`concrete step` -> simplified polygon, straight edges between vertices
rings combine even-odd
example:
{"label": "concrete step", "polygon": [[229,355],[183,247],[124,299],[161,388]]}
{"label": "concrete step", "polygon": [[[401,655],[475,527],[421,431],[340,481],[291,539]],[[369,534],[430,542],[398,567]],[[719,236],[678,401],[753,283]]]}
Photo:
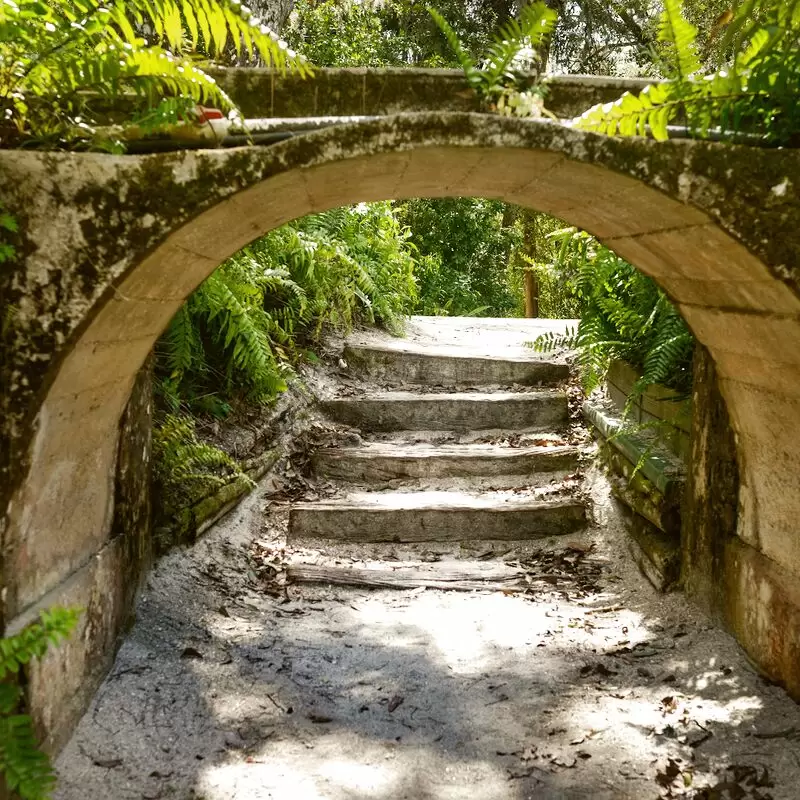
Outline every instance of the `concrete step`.
{"label": "concrete step", "polygon": [[566,424],[568,419],[567,399],[565,393],[552,390],[523,392],[464,393],[440,393],[388,392],[359,396],[336,398],[324,401],[321,406],[332,418],[365,431],[378,432],[389,432],[405,430],[433,430],[462,431],[496,429],[519,430],[550,430]]}
{"label": "concrete step", "polygon": [[326,478],[347,483],[378,483],[393,480],[436,480],[452,478],[505,478],[513,476],[531,476],[535,473],[565,474],[576,470],[579,454],[578,448],[570,445],[513,447],[490,444],[406,444],[398,442],[371,442],[359,447],[325,448],[316,451],[313,457],[314,472]]}
{"label": "concrete step", "polygon": [[451,491],[423,491],[419,492],[358,492],[341,499],[294,505],[290,511],[288,541],[294,543],[310,539],[328,539],[352,542],[433,542],[482,540],[528,540],[574,532],[585,524],[585,506],[575,499],[537,500],[525,495],[498,492],[474,493]]}
{"label": "concrete step", "polygon": [[424,346],[400,340],[403,345],[365,345],[347,344],[343,355],[348,363],[374,381],[398,385],[459,386],[512,385],[555,385],[569,376],[569,368],[565,363],[538,357],[532,350],[529,357],[481,356],[470,356],[461,349],[454,347]]}

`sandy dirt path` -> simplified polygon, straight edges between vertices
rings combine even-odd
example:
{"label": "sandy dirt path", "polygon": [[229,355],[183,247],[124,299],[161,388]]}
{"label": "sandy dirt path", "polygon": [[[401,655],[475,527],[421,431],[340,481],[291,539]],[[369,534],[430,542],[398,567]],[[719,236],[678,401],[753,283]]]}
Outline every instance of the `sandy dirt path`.
{"label": "sandy dirt path", "polygon": [[[289,557],[348,564],[365,555],[354,549],[320,555],[280,553],[284,508],[274,504],[265,516],[263,492],[257,492],[194,547],[170,555],[157,566],[139,603],[137,620],[112,672],[58,762],[60,800],[156,798],[390,800],[566,798],[797,798],[800,784],[800,707],[757,675],[733,640],[690,609],[680,595],[658,595],[633,567],[603,479],[595,476],[592,487],[597,524],[567,544],[562,539],[504,553],[503,559],[530,557],[540,572],[550,569],[563,576],[556,589],[512,596],[499,592],[458,592],[290,586],[273,597],[270,562],[280,565]],[[412,557],[391,547],[379,554],[387,560]],[[455,556],[477,555],[477,544]],[[426,552],[425,559],[447,554]]]}

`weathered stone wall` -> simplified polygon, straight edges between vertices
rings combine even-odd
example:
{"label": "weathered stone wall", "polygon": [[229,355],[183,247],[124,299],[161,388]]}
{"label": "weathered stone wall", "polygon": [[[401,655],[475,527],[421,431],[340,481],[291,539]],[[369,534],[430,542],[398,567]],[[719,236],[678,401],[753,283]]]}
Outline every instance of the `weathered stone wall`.
{"label": "weathered stone wall", "polygon": [[625,362],[616,360],[611,364],[606,379],[605,386],[609,396],[617,410],[622,413],[629,405],[627,419],[633,424],[644,425],[666,423],[658,429],[659,439],[676,455],[687,461],[691,450],[691,409],[690,404],[674,400],[677,392],[662,385],[649,386],[645,392],[631,400],[635,383],[641,374]]}
{"label": "weathered stone wall", "polygon": [[[442,111],[467,112],[480,110],[480,100],[459,69],[357,68],[320,68],[309,78],[281,74],[269,69],[257,68],[215,69],[210,71],[220,85],[232,97],[246,118],[381,115],[405,112]],[[648,84],[645,80],[590,76],[551,76],[546,79],[547,91],[545,105],[550,112],[561,118],[573,118],[596,104],[614,101],[625,91],[635,91]]]}
{"label": "weathered stone wall", "polygon": [[[58,599],[59,604],[80,606],[85,611],[73,636],[56,651],[52,651],[40,662],[35,662],[30,671],[30,693],[38,701],[32,704],[33,718],[48,751],[57,751],[69,736],[75,723],[87,706],[111,665],[122,636],[131,621],[136,594],[150,564],[152,535],[151,524],[150,479],[153,381],[151,358],[137,375],[121,421],[114,491],[115,504],[113,521],[107,543],[92,556],[89,568],[93,578],[91,582],[67,582]],[[14,628],[22,627],[37,610],[39,605],[17,620]],[[41,606],[50,605],[46,597]]]}
{"label": "weathered stone wall", "polygon": [[719,614],[724,611],[727,588],[725,584],[725,551],[728,544],[736,535],[737,528],[740,476],[735,440],[725,401],[721,394],[715,365],[707,349],[697,346],[694,357],[692,450],[682,533],[683,579],[685,589],[691,597],[710,612]]}
{"label": "weathered stone wall", "polygon": [[694,416],[690,481],[685,510],[686,520],[683,529],[683,580],[687,594],[730,629],[766,675],[783,683],[793,696],[800,698],[800,571],[792,560],[791,542],[786,552],[770,557],[755,543],[748,543],[744,538],[753,524],[741,492],[740,454],[714,362],[704,348],[698,347],[695,358],[694,381],[694,401],[697,412]]}
{"label": "weathered stone wall", "polygon": [[[23,260],[3,285],[4,301],[14,306],[11,336],[4,344],[7,413],[0,422],[3,438],[3,608],[13,627],[41,605],[76,601],[109,615],[90,614],[80,645],[100,663],[112,646],[125,590],[97,605],[125,564],[124,537],[112,536],[114,475],[120,419],[136,375],[156,340],[187,295],[221,262],[257,236],[304,214],[360,201],[423,196],[473,196],[497,198],[553,214],[592,233],[653,278],[667,291],[712,357],[734,431],[740,481],[737,538],[750,549],[727,549],[731,573],[747,580],[759,558],[768,561],[770,580],[735,621],[736,630],[758,650],[776,630],[771,621],[792,623],[798,607],[791,592],[773,588],[800,579],[800,301],[800,199],[800,153],[682,141],[616,140],[540,122],[461,113],[423,113],[386,118],[317,132],[271,147],[127,157],[89,154],[0,152],[0,202],[20,215]],[[756,654],[774,677],[799,687],[800,661],[774,643]],[[43,681],[33,687],[32,703],[47,705]],[[83,663],[69,650],[61,663],[65,671]]]}

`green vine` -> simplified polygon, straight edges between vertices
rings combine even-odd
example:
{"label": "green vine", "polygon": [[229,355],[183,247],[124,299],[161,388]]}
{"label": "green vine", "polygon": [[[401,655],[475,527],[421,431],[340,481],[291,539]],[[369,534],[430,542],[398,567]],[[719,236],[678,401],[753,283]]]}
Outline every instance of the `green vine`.
{"label": "green vine", "polygon": [[41,612],[39,621],[30,625],[17,634],[0,639],[0,771],[7,789],[23,800],[45,800],[55,786],[55,777],[49,757],[39,749],[31,717],[20,711],[24,703],[24,692],[20,679],[23,669],[35,659],[41,659],[50,646],[56,646],[69,636],[79,619],[81,610],[57,607]]}

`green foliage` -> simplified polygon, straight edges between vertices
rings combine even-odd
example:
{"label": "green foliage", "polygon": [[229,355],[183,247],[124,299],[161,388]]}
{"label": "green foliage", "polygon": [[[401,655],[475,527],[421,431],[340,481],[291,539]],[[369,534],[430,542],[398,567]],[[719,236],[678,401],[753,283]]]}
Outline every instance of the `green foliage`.
{"label": "green foliage", "polygon": [[12,241],[12,235],[18,232],[18,224],[15,217],[4,210],[3,206],[0,204],[0,264],[13,260],[16,254],[16,249]]}
{"label": "green foliage", "polygon": [[[394,48],[395,43],[383,36],[381,15],[367,3],[326,0],[322,2],[304,2],[300,1],[297,5],[287,37],[297,49],[304,53],[313,63],[323,66],[385,66],[397,63],[400,55]],[[337,35],[330,35],[333,30]]]}
{"label": "green foliage", "polygon": [[397,204],[397,212],[400,222],[408,228],[417,256],[414,271],[418,288],[418,299],[414,309],[415,313],[435,315],[478,315],[511,316],[517,313],[520,300],[519,278],[508,274],[510,253],[519,240],[519,232],[513,225],[513,220],[504,220],[507,206],[497,201],[461,198],[436,200],[416,199]]}
{"label": "green foliage", "polygon": [[196,434],[196,422],[191,416],[183,414],[164,414],[157,421],[153,435],[153,475],[156,492],[156,506],[161,516],[167,519],[182,509],[193,504],[238,477],[246,477],[238,463],[221,449],[201,441]]}
{"label": "green foliage", "polygon": [[361,322],[380,324],[397,331],[401,326],[402,316],[412,310],[416,295],[413,272],[414,262],[407,232],[400,224],[388,202],[338,209],[309,217],[278,230],[250,245],[215,271],[187,300],[157,345],[160,391],[169,409],[176,413],[183,403],[196,410],[224,413],[233,398],[264,404],[285,389],[292,362],[302,355],[301,340],[315,338],[325,324],[344,331]]}
{"label": "green foliage", "polygon": [[573,290],[571,285],[559,269],[555,268],[551,263],[533,260],[523,254],[519,254],[526,266],[534,275],[538,292],[538,306],[539,316],[546,319],[575,319],[580,317],[583,310],[583,303]]}
{"label": "green foliage", "polygon": [[238,463],[220,449],[199,440],[194,419],[180,409],[225,416],[237,400],[258,404],[270,402],[285,388],[294,363],[307,355],[303,343],[314,341],[326,325],[345,331],[360,322],[378,323],[398,331],[404,315],[412,310],[416,295],[411,246],[389,203],[376,203],[317,214],[277,230],[250,245],[215,271],[191,296],[177,314],[157,345],[157,388],[165,411],[157,421],[152,442],[156,507],[167,523],[178,513],[243,474]]}
{"label": "green foliage", "polygon": [[19,681],[19,671],[35,659],[42,659],[49,646],[55,646],[68,637],[79,619],[80,610],[56,608],[41,612],[39,621],[28,626],[16,635],[0,639],[0,772],[7,788],[23,800],[42,800],[48,797],[55,784],[55,776],[48,756],[39,749],[30,716],[21,712],[24,696]]}
{"label": "green foliage", "polygon": [[[56,144],[79,140],[101,140],[109,106],[124,97],[138,113],[164,124],[177,121],[186,111],[187,102],[175,103],[175,98],[233,108],[233,103],[187,52],[201,48],[209,56],[224,57],[231,50],[237,54],[261,57],[267,63],[281,69],[291,68],[305,73],[308,68],[237,0],[50,0],[6,0],[0,4],[0,144],[15,145],[32,139]],[[149,42],[141,32],[151,30]]]}
{"label": "green foliage", "polygon": [[402,317],[412,310],[416,295],[413,252],[408,243],[410,234],[396,214],[391,203],[383,202],[338,209],[304,218],[297,225],[297,231],[311,257],[288,264],[291,274],[305,288],[310,300],[311,315],[316,321],[314,332],[319,334],[322,324],[328,324],[346,331],[359,322],[381,325],[394,332],[402,330]]}
{"label": "green foliage", "polygon": [[[422,3],[416,0],[298,0],[284,35],[290,44],[319,66],[401,66],[405,65],[439,67],[458,66],[443,37]],[[510,13],[502,0],[464,4],[461,0],[439,0],[439,8],[452,23],[467,50],[476,55],[488,45],[491,33]]]}
{"label": "green foliage", "polygon": [[659,30],[659,39],[665,47],[669,80],[645,88],[638,96],[627,92],[616,103],[594,106],[575,121],[577,127],[612,135],[651,135],[658,140],[667,139],[669,123],[685,124],[696,136],[744,134],[768,144],[796,144],[800,134],[800,0],[746,0],[732,15],[718,50],[729,57],[723,69],[708,75],[700,74],[696,27],[684,18],[682,0],[666,0]]}
{"label": "green foliage", "polygon": [[541,106],[534,99],[540,97],[543,88],[537,87],[535,92],[521,92],[522,71],[541,67],[538,50],[545,45],[552,32],[558,15],[543,2],[534,2],[523,6],[516,17],[508,20],[493,38],[481,62],[473,59],[462,44],[457,33],[440,12],[433,8],[427,9],[441,30],[462,69],[469,84],[487,104],[496,109],[521,116],[534,115]]}
{"label": "green foliage", "polygon": [[212,274],[190,297],[174,318],[156,348],[165,377],[160,386],[170,408],[177,412],[182,400],[201,407],[208,397],[221,389],[223,395],[240,394],[255,402],[265,402],[285,388],[285,372],[276,355],[274,341],[281,342],[286,338],[277,318],[266,310],[264,300],[268,292],[282,292],[292,298],[299,291],[285,271],[266,270],[250,256],[244,256],[227,262]]}
{"label": "green foliage", "polygon": [[689,396],[692,382],[691,363],[694,340],[681,316],[653,281],[586,233],[566,229],[555,235],[561,245],[555,266],[563,275],[582,308],[578,329],[564,337],[551,335],[539,337],[534,344],[537,350],[546,350],[561,346],[575,347],[578,351],[578,361],[585,390],[591,391],[602,383],[612,359],[624,360],[643,373],[635,387],[634,398],[652,384],[661,384],[675,390],[677,399]]}

